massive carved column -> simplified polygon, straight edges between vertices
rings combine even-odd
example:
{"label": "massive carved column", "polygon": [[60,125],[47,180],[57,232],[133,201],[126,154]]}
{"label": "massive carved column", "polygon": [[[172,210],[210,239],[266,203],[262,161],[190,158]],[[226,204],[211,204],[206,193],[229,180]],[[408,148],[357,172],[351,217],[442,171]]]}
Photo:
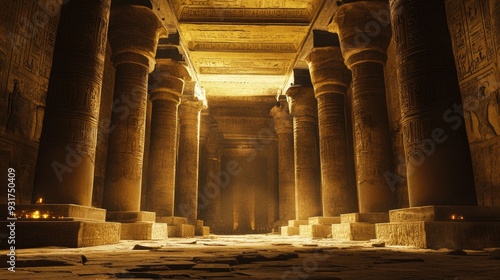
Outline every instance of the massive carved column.
{"label": "massive carved column", "polygon": [[46,203],[59,204],[77,204],[85,206],[91,206],[94,175],[95,157],[100,99],[102,84],[108,25],[110,10],[110,0],[96,1],[75,0],[65,4],[62,8],[59,28],[57,36],[46,105],[43,129],[41,137],[33,193],[33,202],[42,197]]}
{"label": "massive carved column", "polygon": [[334,18],[334,22],[330,27],[330,31],[338,33],[341,40],[341,48],[346,64],[352,72],[352,104],[355,138],[355,153],[359,211],[363,213],[388,211],[391,205],[391,191],[383,174],[390,171],[392,154],[390,133],[388,121],[384,76],[384,67],[386,59],[386,51],[391,35],[389,23],[381,21],[377,16],[379,12],[388,10],[388,4],[381,1],[361,1],[341,5]]}
{"label": "massive carved column", "polygon": [[198,193],[199,147],[200,112],[203,107],[203,102],[197,99],[196,97],[185,90],[179,109],[179,121],[180,125],[179,146],[177,169],[177,179],[175,196],[175,216],[187,217],[189,224],[196,225],[197,217]]}
{"label": "massive carved column", "polygon": [[176,170],[176,159],[177,149],[176,145],[177,135],[177,125],[178,107],[184,86],[184,81],[191,78],[186,68],[177,61],[170,59],[163,59],[157,58],[155,71],[151,75],[151,83],[150,98],[153,104],[151,125],[149,167],[148,172],[148,187],[146,201],[146,206],[149,211],[156,212],[157,218],[164,217],[170,217],[174,215],[175,174]]}
{"label": "massive carved column", "polygon": [[[398,65],[399,90],[401,97],[402,127],[407,166],[407,177],[410,206],[441,205],[476,205],[476,199],[470,154],[463,117],[459,87],[446,18],[444,0],[429,1],[417,0],[391,0],[391,12]],[[418,16],[425,13],[425,17]]]}
{"label": "massive carved column", "polygon": [[200,192],[199,195],[199,204],[200,212],[203,212],[205,218],[204,222],[213,229],[220,229],[221,221],[220,222],[221,212],[221,196],[222,186],[219,178],[221,173],[221,148],[220,146],[221,136],[215,121],[210,122],[210,131],[207,138],[206,147],[206,156],[205,161],[206,168],[205,179],[205,184],[199,187]]}
{"label": "massive carved column", "polygon": [[288,89],[286,95],[290,97],[290,107],[293,118],[294,140],[295,190],[295,220],[306,220],[310,217],[322,215],[320,186],[318,173],[319,169],[319,161],[317,131],[317,104],[314,95],[314,91],[312,87],[308,86],[293,86]]}
{"label": "massive carved column", "polygon": [[289,113],[289,106],[285,99],[281,100],[279,105],[272,108],[270,113],[274,119],[274,127],[277,135],[278,163],[279,198],[279,222],[286,226],[287,221],[295,219],[295,189],[294,166],[294,150],[293,127],[293,117]]}
{"label": "massive carved column", "polygon": [[345,95],[351,79],[351,73],[344,64],[339,44],[335,46],[314,48],[307,58],[310,70],[318,105],[318,121],[320,146],[321,178],[323,210],[323,216],[328,217],[338,216],[341,214],[355,212],[357,208],[356,192],[349,182],[349,173],[348,150],[345,109]]}
{"label": "massive carved column", "polygon": [[113,211],[140,211],[141,183],[144,146],[147,97],[148,74],[154,69],[155,55],[159,36],[162,29],[161,24],[155,14],[148,7],[129,5],[115,6],[111,12],[109,38],[113,53],[112,60],[116,68],[114,103],[114,109],[108,145],[108,156],[103,203],[104,208]]}

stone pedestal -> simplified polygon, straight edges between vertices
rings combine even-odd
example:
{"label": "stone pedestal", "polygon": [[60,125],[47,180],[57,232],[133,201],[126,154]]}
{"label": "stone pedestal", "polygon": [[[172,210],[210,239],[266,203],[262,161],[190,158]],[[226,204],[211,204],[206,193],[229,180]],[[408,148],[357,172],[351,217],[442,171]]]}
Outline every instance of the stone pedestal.
{"label": "stone pedestal", "polygon": [[198,179],[199,157],[199,136],[200,112],[203,106],[203,102],[197,99],[192,91],[188,93],[184,92],[179,109],[179,119],[180,127],[178,160],[177,165],[177,178],[175,196],[175,215],[186,217],[189,224],[196,225],[197,217],[198,195]]}
{"label": "stone pedestal", "polygon": [[[397,58],[397,64],[401,105],[403,138],[406,158],[406,175],[410,207],[432,205],[477,205],[470,153],[463,116],[461,96],[446,18],[445,4],[443,0],[430,2],[421,0],[413,0],[409,1],[393,0],[391,4],[391,14]],[[426,17],[417,16],[417,10],[419,15],[424,13]],[[433,32],[428,32],[430,26]]]}
{"label": "stone pedestal", "polygon": [[300,225],[299,228],[300,232],[300,236],[304,237],[317,238],[326,238],[332,235],[332,224],[340,224],[340,217],[309,217],[307,225]]}
{"label": "stone pedestal", "polygon": [[106,215],[106,221],[112,221],[121,223],[121,240],[140,240],[163,239],[169,238],[168,237],[167,223],[156,223],[156,213],[143,211],[108,211]]}
{"label": "stone pedestal", "polygon": [[123,5],[112,8],[110,20],[109,39],[113,52],[112,60],[116,69],[114,100],[118,100],[121,109],[115,108],[112,116],[108,146],[108,154],[103,202],[103,206],[110,211],[140,211],[142,172],[145,132],[148,75],[154,68],[156,50],[160,33],[163,29],[161,23],[153,12],[147,7],[132,5]]}
{"label": "stone pedestal", "polygon": [[278,156],[277,158],[278,162],[279,202],[279,221],[282,226],[289,220],[295,219],[295,189],[294,166],[294,150],[293,127],[293,117],[289,113],[289,106],[285,99],[281,99],[278,106],[273,107],[270,112],[274,119],[274,127],[277,136]]}
{"label": "stone pedestal", "polygon": [[[92,202],[92,191],[94,179],[95,158],[98,130],[98,122],[100,102],[110,9],[110,0],[100,1],[90,1],[76,0],[62,6],[59,29],[57,34],[49,86],[47,96],[43,127],[41,136],[33,189],[32,204],[40,198],[46,203],[69,203],[90,206]],[[82,9],[87,13],[81,13]]]}
{"label": "stone pedestal", "polygon": [[351,73],[344,64],[338,37],[335,33],[333,46],[314,48],[307,58],[318,106],[318,119],[320,151],[322,203],[323,209],[323,216],[328,217],[338,216],[343,213],[350,213],[357,210],[356,189],[349,183],[349,171],[348,148],[345,111],[345,96],[351,80]]}
{"label": "stone pedestal", "polygon": [[202,220],[198,220],[196,225],[195,228],[195,235],[198,236],[208,236],[210,233],[210,227],[206,226],[204,226],[204,224]]}
{"label": "stone pedestal", "polygon": [[[329,28],[331,32],[338,32],[340,38],[342,53],[347,66],[352,72],[352,106],[355,140],[355,158],[359,211],[364,213],[389,211],[391,204],[391,190],[384,175],[391,170],[392,152],[387,110],[384,74],[384,66],[387,58],[386,52],[391,36],[390,24],[379,17],[377,11],[388,11],[388,4],[381,1],[360,1],[341,5],[335,15],[333,21]],[[373,32],[373,26],[377,26],[377,32]]]}
{"label": "stone pedestal", "polygon": [[186,68],[178,62],[170,59],[162,59],[157,56],[157,62],[155,71],[151,74],[150,87],[150,98],[153,104],[151,126],[148,174],[148,184],[146,198],[146,209],[156,213],[157,218],[173,216],[174,212],[175,176],[176,172],[177,138],[177,125],[178,107],[184,86],[184,81],[190,78]]}
{"label": "stone pedestal", "polygon": [[120,223],[105,222],[106,210],[102,209],[71,204],[35,204],[31,205],[16,205],[15,218],[7,212],[7,205],[0,205],[1,209],[0,216],[1,220],[0,225],[4,228],[14,223],[15,229],[16,248],[24,248],[54,246],[70,247],[74,248],[118,243],[120,239],[121,227]]}
{"label": "stone pedestal", "polygon": [[168,236],[171,237],[183,237],[181,238],[190,237],[194,237],[195,235],[195,225],[188,224],[188,222],[187,218],[181,217],[161,217],[161,218],[157,220],[157,221],[168,224]]}
{"label": "stone pedestal", "polygon": [[381,223],[376,225],[376,237],[388,245],[413,246],[412,247],[437,249],[439,248],[462,249],[479,249],[500,246],[500,207],[472,206],[426,206],[403,209],[393,210],[389,211],[390,219],[390,223]]}
{"label": "stone pedestal", "polygon": [[379,213],[358,213],[340,214],[340,224],[334,224],[331,226],[332,230],[332,239],[358,241],[376,239],[376,223],[381,223],[389,221],[389,214],[386,212],[381,212]]}
{"label": "stone pedestal", "polygon": [[321,198],[319,176],[318,172],[319,168],[319,154],[317,134],[317,105],[314,96],[314,89],[310,86],[291,86],[286,93],[290,98],[290,107],[293,117],[294,139],[295,194],[295,219],[300,220],[304,220],[314,216],[318,216],[322,215]]}
{"label": "stone pedestal", "polygon": [[290,236],[299,235],[300,233],[300,226],[309,224],[309,221],[307,220],[289,220],[287,226],[282,226],[281,229],[281,235],[284,236]]}

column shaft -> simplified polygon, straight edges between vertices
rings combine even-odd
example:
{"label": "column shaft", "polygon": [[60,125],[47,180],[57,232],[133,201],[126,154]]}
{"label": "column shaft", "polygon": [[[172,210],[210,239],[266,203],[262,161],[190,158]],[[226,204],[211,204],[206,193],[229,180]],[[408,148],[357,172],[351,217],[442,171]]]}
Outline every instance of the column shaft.
{"label": "column shaft", "polygon": [[278,200],[279,206],[279,221],[285,225],[287,221],[295,219],[295,183],[294,160],[294,150],[293,127],[293,118],[288,111],[288,105],[286,100],[279,105],[275,107],[271,110],[271,114],[274,118],[274,125],[277,136],[278,168],[279,196]]}
{"label": "column shaft", "polygon": [[353,76],[352,89],[352,102],[354,125],[356,161],[356,170],[358,190],[358,195],[360,212],[378,212],[389,211],[391,204],[391,193],[384,174],[390,170],[392,153],[385,92],[384,72],[382,64],[374,62],[363,62],[352,67]]}
{"label": "column shaft", "polygon": [[110,0],[94,1],[74,0],[62,6],[59,29],[57,35],[51,75],[46,104],[43,129],[40,142],[32,199],[34,203],[38,198],[44,198],[45,203],[69,203],[90,206],[92,201],[92,191],[93,185],[100,99],[102,84],[110,5]]}
{"label": "column shaft", "polygon": [[185,67],[177,61],[170,59],[158,57],[162,50],[158,50],[156,70],[151,75],[150,88],[150,98],[153,104],[152,113],[149,155],[148,184],[146,198],[146,207],[149,211],[156,212],[157,218],[166,217],[170,217],[174,215],[175,181],[176,172],[178,111],[178,107],[186,79],[191,79]]}
{"label": "column shaft", "polygon": [[[476,199],[470,154],[462,112],[460,92],[449,33],[447,26],[444,0],[433,1],[411,0],[407,1],[393,0],[391,4],[393,28],[398,64],[399,91],[401,95],[402,127],[407,166],[407,176],[410,206],[441,205],[476,205]],[[416,11],[426,15],[425,18],[418,16]]]}
{"label": "column shaft", "polygon": [[113,8],[110,21],[110,42],[113,52],[112,60],[116,67],[114,101],[115,100],[108,143],[108,155],[103,202],[103,206],[109,211],[140,211],[143,157],[144,149],[147,102],[148,75],[154,68],[154,55],[156,51],[159,36],[162,29],[161,24],[155,14],[148,7],[129,5],[121,5]]}
{"label": "column shaft", "polygon": [[195,100],[186,100],[182,99],[179,109],[180,133],[179,138],[179,152],[177,170],[177,179],[175,196],[175,215],[187,217],[190,224],[196,224],[197,218],[198,194],[198,179],[199,157],[199,143],[200,113],[202,106],[201,101]]}
{"label": "column shaft", "polygon": [[177,117],[178,101],[170,100],[155,100],[153,104],[149,165],[148,187],[147,198],[147,209],[157,213],[157,217],[166,217],[174,215],[175,174],[176,170],[176,159],[177,149],[176,145],[177,131]]}
{"label": "column shaft", "polygon": [[295,219],[300,220],[306,220],[310,217],[317,216],[321,216],[322,212],[320,187],[319,182],[319,154],[317,132],[317,106],[312,87],[300,86],[293,86],[287,91],[287,95],[291,97],[291,112],[293,116],[294,146],[295,186],[295,194],[296,214]]}
{"label": "column shaft", "polygon": [[308,62],[311,73],[311,78],[315,89],[315,93],[318,105],[318,121],[320,150],[323,215],[327,217],[339,216],[341,214],[353,212],[357,210],[356,192],[349,182],[349,172],[348,149],[345,108],[345,96],[351,77],[351,73],[344,64],[341,52],[339,47],[323,47],[314,49],[308,57]]}
{"label": "column shaft", "polygon": [[387,110],[384,75],[384,66],[387,58],[386,51],[391,38],[390,23],[380,15],[388,14],[388,4],[381,1],[362,1],[343,4],[336,13],[330,29],[339,34],[342,53],[347,66],[352,72],[352,106],[355,141],[356,174],[357,182],[359,211],[363,213],[372,212],[384,212],[389,210],[392,204],[392,196],[390,188],[384,175],[391,170],[392,159],[391,140]]}

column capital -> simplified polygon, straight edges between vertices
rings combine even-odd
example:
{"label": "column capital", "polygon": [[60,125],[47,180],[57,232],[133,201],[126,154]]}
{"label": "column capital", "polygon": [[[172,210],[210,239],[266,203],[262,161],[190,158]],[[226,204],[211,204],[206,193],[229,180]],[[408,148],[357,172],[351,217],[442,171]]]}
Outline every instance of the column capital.
{"label": "column capital", "polygon": [[170,100],[179,103],[184,87],[185,81],[189,81],[191,78],[185,66],[175,60],[169,59],[156,59],[156,66],[154,71],[150,75],[150,97],[151,101],[160,100]]}
{"label": "column capital", "polygon": [[290,107],[291,113],[294,117],[301,116],[309,117],[311,121],[317,121],[317,105],[316,100],[314,94],[314,89],[310,86],[292,86],[287,90],[286,94],[290,99]]}
{"label": "column capital", "polygon": [[340,47],[334,46],[329,46],[327,47],[323,47],[313,48],[313,49],[306,58],[311,74],[311,78],[315,92],[315,96],[318,97],[323,94],[328,93],[336,93],[345,94],[346,91],[351,81],[351,72],[344,63],[344,61]]}
{"label": "column capital", "polygon": [[159,36],[166,31],[158,18],[151,9],[143,6],[133,5],[121,5],[111,9],[109,32],[109,40],[113,51],[112,60],[115,66],[124,63],[135,63],[148,66],[150,72],[154,71],[155,57]]}
{"label": "column capital", "polygon": [[390,13],[389,4],[385,1],[360,1],[356,2],[343,4],[337,11],[333,18],[332,23],[328,26],[328,30],[339,34],[341,45],[342,53],[348,67],[352,69],[355,64],[363,62],[374,62],[384,64],[387,58],[386,52],[389,45],[391,36]]}
{"label": "column capital", "polygon": [[181,98],[181,102],[179,106],[179,119],[181,123],[195,122],[198,123],[199,121],[199,115],[204,106],[203,101],[199,100],[195,97],[190,95],[183,95]]}
{"label": "column capital", "polygon": [[281,106],[276,106],[271,109],[270,114],[273,117],[274,121],[274,128],[277,134],[284,133],[293,133],[293,118],[291,114],[289,113],[288,106],[283,106],[283,104],[279,105]]}

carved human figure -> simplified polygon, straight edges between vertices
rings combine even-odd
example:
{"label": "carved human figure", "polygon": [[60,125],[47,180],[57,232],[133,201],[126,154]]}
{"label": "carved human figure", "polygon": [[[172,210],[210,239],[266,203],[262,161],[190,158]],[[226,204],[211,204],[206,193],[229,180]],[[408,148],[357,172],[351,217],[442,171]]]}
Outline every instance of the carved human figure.
{"label": "carved human figure", "polygon": [[9,96],[8,116],[7,125],[7,130],[13,133],[24,137],[29,136],[31,131],[32,121],[32,105],[30,101],[24,97],[22,95],[19,88],[19,81],[14,79],[14,84],[12,92]]}

